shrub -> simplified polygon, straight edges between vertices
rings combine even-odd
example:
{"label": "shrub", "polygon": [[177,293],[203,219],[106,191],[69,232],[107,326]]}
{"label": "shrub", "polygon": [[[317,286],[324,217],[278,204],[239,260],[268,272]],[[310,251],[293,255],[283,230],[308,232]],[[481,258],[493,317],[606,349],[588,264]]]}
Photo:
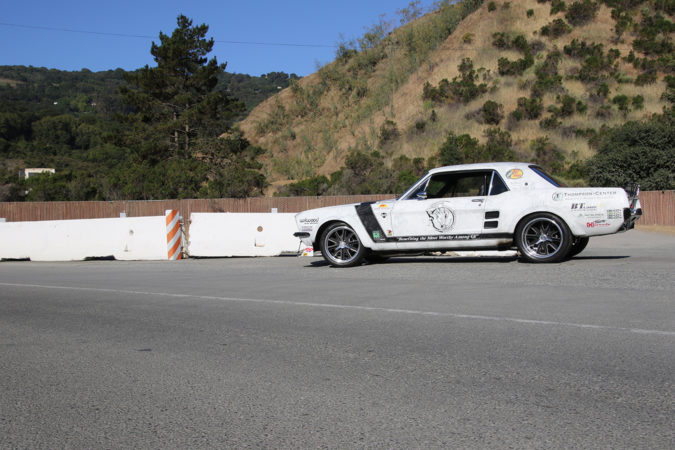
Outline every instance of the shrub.
{"label": "shrub", "polygon": [[591,21],[596,17],[599,7],[598,3],[590,0],[585,0],[581,1],[574,1],[569,7],[565,16],[569,23],[575,26],[583,25]]}
{"label": "shrub", "polygon": [[630,101],[628,96],[622,94],[620,95],[616,95],[616,96],[612,98],[612,103],[616,105],[618,109],[624,113],[625,116],[630,110],[629,105],[630,105]]}
{"label": "shrub", "polygon": [[605,119],[611,118],[612,114],[612,110],[610,105],[604,105],[597,109],[595,116],[598,118]]}
{"label": "shrub", "polygon": [[494,1],[492,1],[488,3],[488,11],[491,12],[496,10],[497,9],[496,5]]}
{"label": "shrub", "polygon": [[517,100],[517,107],[516,111],[520,111],[523,118],[529,120],[533,120],[539,118],[543,110],[543,106],[541,98],[533,98],[529,99],[524,97],[522,97]]}
{"label": "shrub", "polygon": [[527,17],[530,18],[534,16],[534,10],[532,9],[528,9],[526,13]]}
{"label": "shrub", "polygon": [[482,151],[482,147],[476,139],[467,134],[457,136],[453,132],[449,132],[446,140],[439,149],[438,160],[441,165],[453,165],[471,162],[476,162],[480,159]]}
{"label": "shrub", "polygon": [[433,86],[427,82],[423,87],[422,99],[429,100],[439,103],[451,99],[460,101],[466,104],[483,93],[487,92],[487,83],[476,84],[477,76],[476,71],[473,67],[473,63],[470,58],[464,58],[458,67],[461,76],[456,77],[450,82],[446,79],[441,80],[438,87]]}
{"label": "shrub", "polygon": [[629,122],[600,135],[599,143],[596,155],[588,160],[586,166],[590,182],[598,186],[624,186],[632,182],[640,183],[644,190],[671,190],[675,188],[675,154],[672,150],[672,144],[675,140],[675,125],[672,118],[664,117],[643,122]]}
{"label": "shrub", "polygon": [[539,124],[542,129],[555,129],[559,127],[562,123],[553,115],[550,117],[542,120]]}
{"label": "shrub", "polygon": [[632,98],[631,103],[632,107],[636,110],[640,110],[644,109],[644,97],[641,95],[637,95],[633,97]]}
{"label": "shrub", "polygon": [[493,101],[489,100],[482,105],[481,112],[482,118],[484,123],[494,125],[498,125],[504,117],[503,110],[503,105]]}
{"label": "shrub", "polygon": [[388,119],[381,125],[379,134],[380,146],[390,141],[395,140],[399,135],[399,131],[396,122]]}
{"label": "shrub", "polygon": [[522,75],[527,68],[531,67],[534,63],[534,58],[528,54],[526,58],[522,58],[516,61],[512,61],[505,57],[499,58],[498,63],[498,73],[503,76],[518,76]]}
{"label": "shrub", "polygon": [[535,155],[535,162],[539,165],[552,172],[555,174],[559,174],[564,169],[565,155],[559,148],[550,142],[548,136],[542,137],[530,141],[530,148]]}
{"label": "shrub", "polygon": [[293,183],[281,188],[279,194],[287,196],[320,196],[324,194],[330,186],[330,182],[327,177],[321,175],[299,181],[300,182]]}
{"label": "shrub", "polygon": [[602,97],[607,98],[607,97],[609,93],[609,87],[606,82],[602,82],[599,86],[596,92],[597,94],[598,95]]}
{"label": "shrub", "polygon": [[553,51],[548,54],[543,62],[536,67],[535,72],[537,79],[531,90],[533,97],[542,97],[544,93],[558,89],[562,86],[562,77],[558,73],[558,64],[562,57],[561,53],[558,51]]}
{"label": "shrub", "polygon": [[657,74],[654,70],[653,72],[649,71],[651,72],[644,72],[637,76],[634,82],[635,85],[640,86],[651,84],[655,83],[657,79]]}
{"label": "shrub", "polygon": [[585,58],[590,56],[594,56],[603,57],[603,45],[593,43],[589,45],[585,40],[580,41],[575,38],[569,45],[565,45],[563,50],[566,55],[576,58]]}
{"label": "shrub", "polygon": [[510,39],[507,33],[503,32],[496,32],[492,34],[493,40],[492,45],[497,48],[501,49],[505,49],[509,48],[510,44]]}
{"label": "shrub", "polygon": [[551,6],[550,15],[554,15],[560,12],[562,12],[566,11],[567,7],[565,1],[561,0],[553,0],[551,4]]}
{"label": "shrub", "polygon": [[514,156],[512,140],[510,133],[497,127],[489,128],[483,133],[486,140],[484,147],[483,161],[505,161],[512,160]]}
{"label": "shrub", "polygon": [[630,13],[620,7],[612,9],[611,16],[615,21],[614,31],[616,36],[617,41],[621,38],[623,34],[633,23],[633,19]]}
{"label": "shrub", "polygon": [[544,36],[546,36],[554,39],[566,34],[570,33],[572,29],[564,20],[560,19],[555,19],[555,20],[541,28],[540,33]]}
{"label": "shrub", "polygon": [[514,76],[521,75],[528,68],[534,64],[534,59],[526,38],[520,34],[510,39],[507,33],[501,32],[493,33],[493,46],[502,49],[517,49],[523,53],[524,57],[516,61],[512,61],[504,57],[498,59],[498,73],[503,76],[508,75]]}
{"label": "shrub", "polygon": [[574,114],[575,110],[576,100],[575,98],[569,95],[565,95],[558,100],[563,104],[560,108],[559,115],[561,117],[568,117]]}

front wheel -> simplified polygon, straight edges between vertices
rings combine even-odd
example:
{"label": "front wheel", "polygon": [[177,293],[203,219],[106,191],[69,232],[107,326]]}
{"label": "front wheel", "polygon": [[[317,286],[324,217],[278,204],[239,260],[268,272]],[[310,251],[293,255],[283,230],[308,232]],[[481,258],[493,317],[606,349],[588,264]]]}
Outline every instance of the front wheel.
{"label": "front wheel", "polygon": [[360,265],[366,253],[366,250],[355,231],[345,223],[335,223],[327,228],[324,232],[321,238],[321,251],[325,260],[335,267],[350,267]]}
{"label": "front wheel", "polygon": [[550,263],[559,262],[568,255],[572,244],[572,236],[567,226],[561,219],[554,215],[546,213],[540,213],[529,216],[522,220],[516,229],[516,234],[515,239],[522,258],[527,261],[535,263]]}

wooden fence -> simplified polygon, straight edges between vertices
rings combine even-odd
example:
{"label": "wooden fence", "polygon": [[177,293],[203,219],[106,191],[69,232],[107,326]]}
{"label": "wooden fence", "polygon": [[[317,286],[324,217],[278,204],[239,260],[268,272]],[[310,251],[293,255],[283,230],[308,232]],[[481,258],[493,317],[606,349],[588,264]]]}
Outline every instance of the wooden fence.
{"label": "wooden fence", "polygon": [[[192,212],[269,212],[275,207],[279,213],[297,212],[309,209],[340,204],[384,200],[393,196],[384,194],[380,195],[302,197],[261,197],[242,199],[196,199],[149,201],[75,202],[12,202],[0,203],[0,218],[5,218],[7,222],[121,217],[122,212],[128,217],[152,216],[163,215],[166,209],[178,209],[184,217],[189,218]],[[637,224],[650,225],[675,226],[675,191],[646,191],[639,194],[643,210],[643,217]]]}
{"label": "wooden fence", "polygon": [[269,212],[275,207],[279,213],[293,213],[314,208],[367,201],[376,201],[393,197],[385,194],[379,195],[300,197],[259,197],[240,199],[227,198],[217,199],[198,199],[143,201],[110,201],[66,202],[0,202],[0,218],[5,218],[7,222],[20,221],[58,220],[120,217],[123,212],[128,217],[135,217],[164,215],[165,211],[171,209],[179,210],[184,217],[188,218],[192,212]]}
{"label": "wooden fence", "polygon": [[643,216],[637,223],[641,225],[675,226],[675,191],[644,191],[640,193],[640,200],[643,211]]}

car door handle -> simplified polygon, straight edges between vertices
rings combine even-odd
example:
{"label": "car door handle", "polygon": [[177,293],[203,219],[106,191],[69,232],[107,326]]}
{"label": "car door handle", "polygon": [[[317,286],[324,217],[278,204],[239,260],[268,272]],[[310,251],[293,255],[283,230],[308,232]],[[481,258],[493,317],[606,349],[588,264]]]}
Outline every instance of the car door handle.
{"label": "car door handle", "polygon": [[483,199],[473,199],[472,202],[479,202],[481,203],[485,200]]}

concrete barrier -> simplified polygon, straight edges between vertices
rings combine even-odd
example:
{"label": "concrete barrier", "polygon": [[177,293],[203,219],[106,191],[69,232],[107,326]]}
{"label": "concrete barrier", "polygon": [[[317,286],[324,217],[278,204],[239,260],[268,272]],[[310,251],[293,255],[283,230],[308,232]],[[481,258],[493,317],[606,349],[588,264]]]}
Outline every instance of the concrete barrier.
{"label": "concrete barrier", "polygon": [[150,217],[73,220],[27,222],[10,222],[0,223],[0,259],[29,259],[33,261],[71,261],[95,258],[113,257],[119,260],[167,260],[166,222],[164,216]]}
{"label": "concrete barrier", "polygon": [[192,213],[190,217],[190,230],[187,248],[188,254],[192,257],[266,256],[277,256],[283,253],[297,253],[300,245],[300,240],[292,235],[297,229],[294,218],[295,214],[289,213]]}

